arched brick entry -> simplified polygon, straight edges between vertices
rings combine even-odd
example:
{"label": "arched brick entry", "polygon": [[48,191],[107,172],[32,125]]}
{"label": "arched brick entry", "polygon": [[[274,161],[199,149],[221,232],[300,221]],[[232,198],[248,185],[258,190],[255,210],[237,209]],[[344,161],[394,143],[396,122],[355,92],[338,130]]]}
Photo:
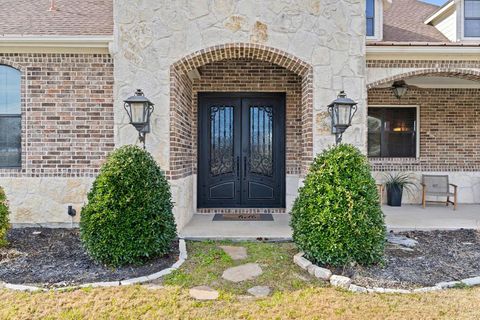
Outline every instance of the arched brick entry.
{"label": "arched brick entry", "polygon": [[378,87],[394,81],[400,80],[404,80],[415,77],[424,76],[449,77],[465,79],[467,80],[480,81],[480,71],[466,69],[454,68],[438,68],[432,69],[424,69],[416,70],[396,75],[379,80],[368,84],[367,89]]}
{"label": "arched brick entry", "polygon": [[[263,67],[262,63],[279,67],[298,77],[300,90],[299,96],[301,113],[300,117],[301,127],[300,136],[298,140],[301,144],[301,148],[298,153],[300,158],[296,160],[300,165],[297,173],[304,173],[313,157],[313,102],[312,67],[303,61],[287,53],[277,49],[261,45],[245,43],[235,43],[211,47],[191,54],[181,59],[172,65],[170,69],[170,168],[168,175],[171,180],[177,180],[195,173],[196,167],[196,141],[197,137],[196,122],[196,96],[194,92],[194,82],[191,77],[192,72],[204,66],[231,61],[239,61],[243,63],[250,61],[256,62]],[[254,91],[262,91],[262,86],[259,82]],[[246,86],[247,90],[242,91],[250,91],[251,87]]]}

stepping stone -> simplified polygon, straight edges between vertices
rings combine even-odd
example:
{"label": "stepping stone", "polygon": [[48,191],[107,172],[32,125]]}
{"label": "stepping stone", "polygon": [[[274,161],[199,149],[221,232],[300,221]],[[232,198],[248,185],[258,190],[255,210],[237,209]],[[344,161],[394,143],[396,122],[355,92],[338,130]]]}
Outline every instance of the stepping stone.
{"label": "stepping stone", "polygon": [[247,290],[247,292],[256,297],[262,298],[263,297],[267,297],[270,293],[271,291],[269,287],[265,286],[256,286]]}
{"label": "stepping stone", "polygon": [[220,248],[234,260],[239,260],[246,259],[248,255],[247,256],[247,251],[245,247],[231,246],[220,246]]}
{"label": "stepping stone", "polygon": [[197,300],[214,300],[218,299],[219,295],[218,291],[206,286],[196,286],[198,287],[194,287],[189,290],[189,293],[191,297]]}
{"label": "stepping stone", "polygon": [[419,242],[415,240],[404,236],[398,236],[393,234],[389,234],[387,237],[387,241],[390,243],[397,244],[406,247],[411,248],[415,247],[418,243]]}
{"label": "stepping stone", "polygon": [[239,266],[230,268],[224,271],[222,275],[223,279],[237,283],[242,281],[254,279],[263,273],[261,267],[256,263],[249,263]]}

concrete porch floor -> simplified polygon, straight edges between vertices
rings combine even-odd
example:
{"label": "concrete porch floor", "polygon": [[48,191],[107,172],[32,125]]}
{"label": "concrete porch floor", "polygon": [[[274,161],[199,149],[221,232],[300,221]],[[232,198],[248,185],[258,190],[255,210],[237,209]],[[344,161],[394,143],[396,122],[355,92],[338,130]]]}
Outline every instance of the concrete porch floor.
{"label": "concrete porch floor", "polygon": [[[227,239],[240,241],[243,240],[256,240],[260,238],[272,241],[287,241],[292,239],[292,232],[289,226],[290,215],[286,214],[273,214],[274,221],[212,221],[214,214],[196,214],[192,219],[179,233],[180,238],[192,240],[223,240]],[[425,210],[419,205],[404,205],[400,207],[381,206],[386,217],[386,222],[388,230],[402,231],[409,230],[451,230],[463,228],[466,229],[480,229],[480,205],[459,205],[455,212],[451,206],[447,207],[440,205],[428,205]]]}

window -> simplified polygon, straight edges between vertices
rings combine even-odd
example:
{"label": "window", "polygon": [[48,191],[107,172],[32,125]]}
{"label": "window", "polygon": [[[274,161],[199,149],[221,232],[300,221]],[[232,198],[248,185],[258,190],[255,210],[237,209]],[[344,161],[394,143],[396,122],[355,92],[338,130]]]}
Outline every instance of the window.
{"label": "window", "polygon": [[368,112],[368,157],[416,157],[417,153],[417,107],[369,107]]}
{"label": "window", "polygon": [[21,167],[21,76],[18,70],[8,66],[0,65],[0,167]]}
{"label": "window", "polygon": [[480,0],[464,0],[464,37],[480,37]]}
{"label": "window", "polygon": [[371,37],[375,36],[375,0],[367,0],[366,3],[366,16],[367,36]]}

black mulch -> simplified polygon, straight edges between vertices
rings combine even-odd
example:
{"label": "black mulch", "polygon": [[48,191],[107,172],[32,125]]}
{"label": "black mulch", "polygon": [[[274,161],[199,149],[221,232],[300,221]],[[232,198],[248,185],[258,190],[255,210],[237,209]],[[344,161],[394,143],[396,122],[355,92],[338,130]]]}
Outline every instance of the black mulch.
{"label": "black mulch", "polygon": [[435,231],[425,232],[419,231],[398,233],[418,241],[412,252],[397,245],[388,244],[386,249],[385,262],[382,266],[362,267],[358,266],[348,267],[342,273],[352,278],[355,284],[372,287],[397,288],[411,288],[427,286],[432,286],[439,282],[448,281],[456,281],[471,277],[480,276],[480,232],[473,230],[457,230],[455,231]]}
{"label": "black mulch", "polygon": [[60,229],[26,228],[24,229],[13,229],[9,231],[8,238],[10,244],[8,248],[0,250],[0,281],[18,284],[34,284],[49,287],[58,287],[75,285],[94,282],[115,281],[144,276],[155,273],[169,267],[177,261],[179,253],[177,240],[172,245],[171,253],[164,256],[155,258],[140,266],[127,266],[114,269],[95,262],[88,256],[81,243],[78,229]]}

